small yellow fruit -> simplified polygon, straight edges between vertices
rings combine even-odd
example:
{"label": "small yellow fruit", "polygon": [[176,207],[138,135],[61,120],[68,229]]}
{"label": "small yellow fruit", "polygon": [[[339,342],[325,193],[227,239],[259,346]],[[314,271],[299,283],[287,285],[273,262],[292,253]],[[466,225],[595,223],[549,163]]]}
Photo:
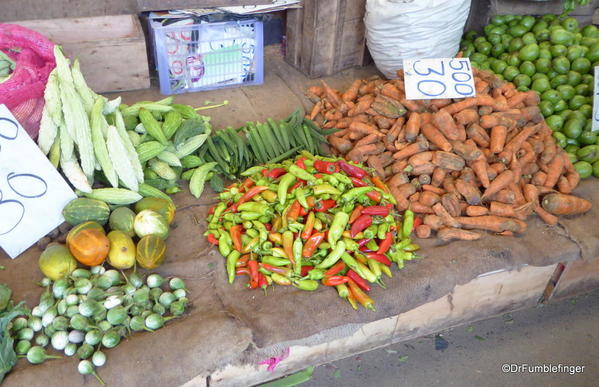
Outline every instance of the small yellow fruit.
{"label": "small yellow fruit", "polygon": [[66,277],[77,268],[77,262],[69,250],[65,245],[52,243],[51,242],[40,256],[39,261],[39,267],[44,275],[54,281]]}
{"label": "small yellow fruit", "polygon": [[136,259],[136,248],[132,239],[125,232],[118,230],[112,230],[107,236],[110,241],[110,249],[108,255],[108,263],[116,269],[127,269],[134,266]]}

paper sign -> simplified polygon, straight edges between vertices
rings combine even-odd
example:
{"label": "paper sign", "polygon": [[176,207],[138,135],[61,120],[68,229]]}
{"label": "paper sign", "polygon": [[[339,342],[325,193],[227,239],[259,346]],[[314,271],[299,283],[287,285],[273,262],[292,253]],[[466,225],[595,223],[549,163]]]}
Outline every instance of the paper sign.
{"label": "paper sign", "polygon": [[16,257],[63,222],[62,210],[67,203],[77,197],[73,191],[10,112],[5,105],[0,105],[0,245],[11,258]]}
{"label": "paper sign", "polygon": [[475,96],[475,90],[471,66],[469,58],[438,58],[434,59],[421,59],[417,60],[407,59],[403,61],[404,77],[406,96],[408,100],[423,99],[462,98]]}
{"label": "paper sign", "polygon": [[591,131],[599,131],[599,76],[598,78],[599,70],[599,65],[594,68],[594,89],[593,110],[593,114],[592,127]]}

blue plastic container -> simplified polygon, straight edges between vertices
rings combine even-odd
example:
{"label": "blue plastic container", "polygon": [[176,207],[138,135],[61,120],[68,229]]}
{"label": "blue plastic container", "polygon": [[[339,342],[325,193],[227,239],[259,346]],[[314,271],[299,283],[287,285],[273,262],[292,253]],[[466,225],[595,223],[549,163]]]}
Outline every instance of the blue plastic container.
{"label": "blue plastic container", "polygon": [[165,26],[155,20],[149,20],[153,38],[154,52],[159,78],[161,93],[167,95],[237,86],[255,85],[263,83],[263,25],[261,21],[251,19],[245,20],[191,24],[184,25],[185,21]]}

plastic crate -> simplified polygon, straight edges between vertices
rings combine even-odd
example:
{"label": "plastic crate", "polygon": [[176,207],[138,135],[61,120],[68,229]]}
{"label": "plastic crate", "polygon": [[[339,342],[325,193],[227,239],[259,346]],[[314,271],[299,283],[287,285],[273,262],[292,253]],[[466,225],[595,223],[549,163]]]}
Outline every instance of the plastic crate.
{"label": "plastic crate", "polygon": [[155,59],[159,76],[160,90],[162,94],[175,94],[237,86],[263,84],[263,25],[261,21],[250,19],[242,20],[183,25],[179,23],[164,26],[155,20],[150,20],[154,49]]}

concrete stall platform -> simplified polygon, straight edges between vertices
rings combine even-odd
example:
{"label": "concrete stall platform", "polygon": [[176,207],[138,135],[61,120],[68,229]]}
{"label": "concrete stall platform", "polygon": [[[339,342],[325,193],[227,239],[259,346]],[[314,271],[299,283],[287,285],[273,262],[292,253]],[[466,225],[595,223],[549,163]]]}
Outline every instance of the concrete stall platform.
{"label": "concrete stall platform", "polygon": [[[597,219],[599,200],[599,180],[593,179],[582,183],[576,193],[595,202],[595,207],[586,215],[560,221],[558,226],[548,227],[535,217],[528,218],[529,228],[525,235],[513,237],[486,236],[479,241],[442,244],[434,240],[422,240],[421,259],[407,263],[405,268],[386,281],[387,289],[375,287],[370,294],[376,301],[376,311],[354,310],[331,289],[322,288],[310,294],[287,286],[271,288],[266,292],[245,290],[245,281],[239,277],[233,285],[227,284],[223,258],[203,238],[208,207],[214,203],[214,193],[208,187],[201,200],[195,200],[185,191],[174,196],[178,209],[168,245],[167,262],[156,271],[164,276],[178,276],[186,280],[192,305],[186,317],[168,322],[166,327],[155,332],[133,334],[114,349],[106,350],[108,361],[98,372],[109,386],[147,386],[177,385],[194,386],[241,386],[258,384],[305,368],[488,317],[536,305],[541,300],[566,297],[599,287],[599,229]],[[177,102],[201,106],[207,101],[215,103],[228,99],[229,105],[203,112],[211,117],[214,128],[243,125],[248,120],[282,119],[299,106],[310,107],[302,92],[315,82],[284,63],[277,47],[268,47],[264,86],[235,88],[177,96]],[[64,358],[33,367],[22,360],[5,380],[5,386],[96,385],[94,378],[77,374],[75,359]],[[42,277],[36,265],[41,250],[34,246],[13,262],[0,254],[5,270],[0,271],[0,281],[10,285],[17,300],[24,299],[33,306],[43,290],[34,284]],[[326,80],[334,87],[345,88],[357,77],[367,77],[377,73],[373,67],[345,71]],[[125,103],[162,98],[156,88],[122,94]],[[287,355],[272,372],[258,362]]]}

